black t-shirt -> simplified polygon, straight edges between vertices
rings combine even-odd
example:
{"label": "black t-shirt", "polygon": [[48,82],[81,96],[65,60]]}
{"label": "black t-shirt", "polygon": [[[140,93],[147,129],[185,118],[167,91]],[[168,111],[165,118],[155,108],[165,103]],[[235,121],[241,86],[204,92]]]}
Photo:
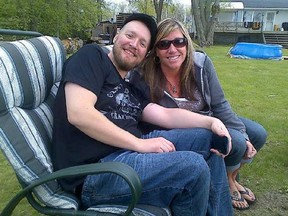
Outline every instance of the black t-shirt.
{"label": "black t-shirt", "polygon": [[[72,125],[68,122],[65,99],[65,93],[64,89],[65,83],[70,82],[77,84],[94,93],[97,97],[97,101],[94,107],[115,124],[140,138],[141,133],[138,127],[139,119],[145,106],[149,103],[138,90],[122,79],[118,72],[108,57],[98,45],[93,44],[85,46],[67,60],[63,68],[63,79],[60,84],[56,98],[54,110],[53,142],[52,143],[52,159],[55,170],[78,165],[98,162],[102,158],[120,149],[102,143],[88,136]],[[83,182],[83,178],[73,178],[61,180],[60,183],[65,190],[74,191],[75,187]]]}

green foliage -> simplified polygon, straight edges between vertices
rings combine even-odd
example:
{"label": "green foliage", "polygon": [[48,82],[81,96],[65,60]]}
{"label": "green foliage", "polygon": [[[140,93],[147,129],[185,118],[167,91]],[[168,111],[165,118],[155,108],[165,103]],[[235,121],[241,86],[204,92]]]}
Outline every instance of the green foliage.
{"label": "green foliage", "polygon": [[156,1],[150,0],[149,1],[145,0],[129,0],[129,5],[133,7],[136,11],[144,13],[157,17],[156,9],[157,10],[159,10],[158,13],[160,13],[160,7],[161,9],[162,8],[161,16],[161,20],[162,20],[168,17],[172,17],[176,18],[180,21],[184,21],[186,12],[184,7],[183,4],[170,0],[164,0],[162,3],[162,7],[161,7],[160,6],[161,2],[160,1]]}
{"label": "green foliage", "polygon": [[53,0],[49,1],[45,0],[20,0],[22,1],[14,0],[0,0],[0,28],[36,31],[46,35],[50,35],[57,36],[61,38],[74,37],[87,37],[85,32],[90,30],[99,21],[98,18],[99,12],[104,1],[98,0]]}
{"label": "green foliage", "polygon": [[155,16],[155,11],[154,7],[153,2],[152,0],[148,1],[144,0],[130,0],[129,3],[132,7],[133,7],[139,12],[145,13],[150,15]]}
{"label": "green foliage", "polygon": [[[30,0],[0,0],[0,28],[7,29],[22,30],[35,31],[47,35],[56,36],[62,39],[70,37],[79,37],[85,40],[91,37],[91,30],[101,21],[105,21],[115,17],[120,12],[130,12],[134,11],[145,13],[153,16],[156,18],[159,13],[161,8],[162,19],[169,17],[174,17],[183,22],[185,21],[185,14],[189,13],[182,4],[173,2],[172,0],[167,0],[161,1],[163,7],[156,7],[158,11],[156,14],[155,3],[159,4],[160,1],[131,0],[127,0],[125,4],[121,3],[116,3],[112,1],[98,0]],[[126,3],[130,3],[128,8]]]}

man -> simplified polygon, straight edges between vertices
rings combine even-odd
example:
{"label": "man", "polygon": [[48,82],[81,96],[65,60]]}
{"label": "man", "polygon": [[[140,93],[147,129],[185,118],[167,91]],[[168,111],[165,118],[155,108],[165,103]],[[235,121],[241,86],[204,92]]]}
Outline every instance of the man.
{"label": "man", "polygon": [[[209,195],[210,183],[210,171],[205,159],[211,158],[210,162],[219,166],[219,170],[212,169],[220,173],[216,180],[221,191],[227,191],[228,187],[223,158],[209,152],[212,132],[229,137],[229,133],[221,121],[211,117],[203,116],[187,111],[179,109],[167,109],[145,100],[142,94],[124,79],[128,71],[140,64],[154,43],[157,27],[153,18],[144,14],[132,14],[125,22],[119,33],[115,36],[113,50],[107,56],[98,45],[89,45],[85,46],[67,60],[63,69],[64,75],[57,94],[54,113],[54,120],[52,158],[55,169],[60,169],[71,166],[90,163],[112,161],[118,161],[128,164],[139,174],[143,187],[143,192],[139,202],[143,204],[147,204],[171,208],[173,215],[206,215],[207,208],[212,209],[210,214],[219,207],[215,195]],[[131,197],[128,186],[122,179],[108,175],[93,175],[81,178],[65,179],[60,182],[63,188],[79,195],[85,208],[98,204],[107,203],[128,203]],[[180,128],[171,130],[155,131],[143,136],[137,127],[140,120],[167,128]],[[202,155],[193,152],[194,150],[202,152]],[[188,129],[194,127],[202,127],[197,129]]]}

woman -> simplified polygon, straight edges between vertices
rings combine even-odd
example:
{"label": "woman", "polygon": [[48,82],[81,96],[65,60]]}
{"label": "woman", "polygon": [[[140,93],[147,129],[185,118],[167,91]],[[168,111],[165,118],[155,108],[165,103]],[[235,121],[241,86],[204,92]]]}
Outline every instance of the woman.
{"label": "woman", "polygon": [[224,93],[220,84],[214,67],[209,57],[200,52],[194,52],[192,41],[186,28],[179,22],[169,17],[158,24],[158,31],[155,44],[143,66],[144,78],[150,89],[150,96],[152,101],[168,107],[178,107],[218,118],[223,122],[228,129],[232,139],[232,149],[229,154],[225,159],[233,207],[242,210],[249,208],[249,204],[255,202],[256,198],[252,191],[238,182],[237,178],[239,171],[243,164],[251,162],[253,158],[266,141],[267,134],[265,129],[259,124],[246,118],[238,117],[233,111],[229,103],[225,98]]}

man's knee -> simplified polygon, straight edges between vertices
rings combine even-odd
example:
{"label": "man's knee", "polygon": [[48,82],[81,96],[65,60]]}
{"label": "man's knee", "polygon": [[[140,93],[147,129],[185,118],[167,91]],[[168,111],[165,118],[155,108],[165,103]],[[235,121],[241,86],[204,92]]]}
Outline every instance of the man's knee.
{"label": "man's knee", "polygon": [[194,152],[188,151],[177,151],[178,155],[177,159],[174,159],[174,165],[175,163],[174,169],[177,169],[181,174],[183,176],[192,174],[192,173],[196,175],[203,175],[209,177],[210,175],[210,170],[207,164],[202,155],[198,154]]}

